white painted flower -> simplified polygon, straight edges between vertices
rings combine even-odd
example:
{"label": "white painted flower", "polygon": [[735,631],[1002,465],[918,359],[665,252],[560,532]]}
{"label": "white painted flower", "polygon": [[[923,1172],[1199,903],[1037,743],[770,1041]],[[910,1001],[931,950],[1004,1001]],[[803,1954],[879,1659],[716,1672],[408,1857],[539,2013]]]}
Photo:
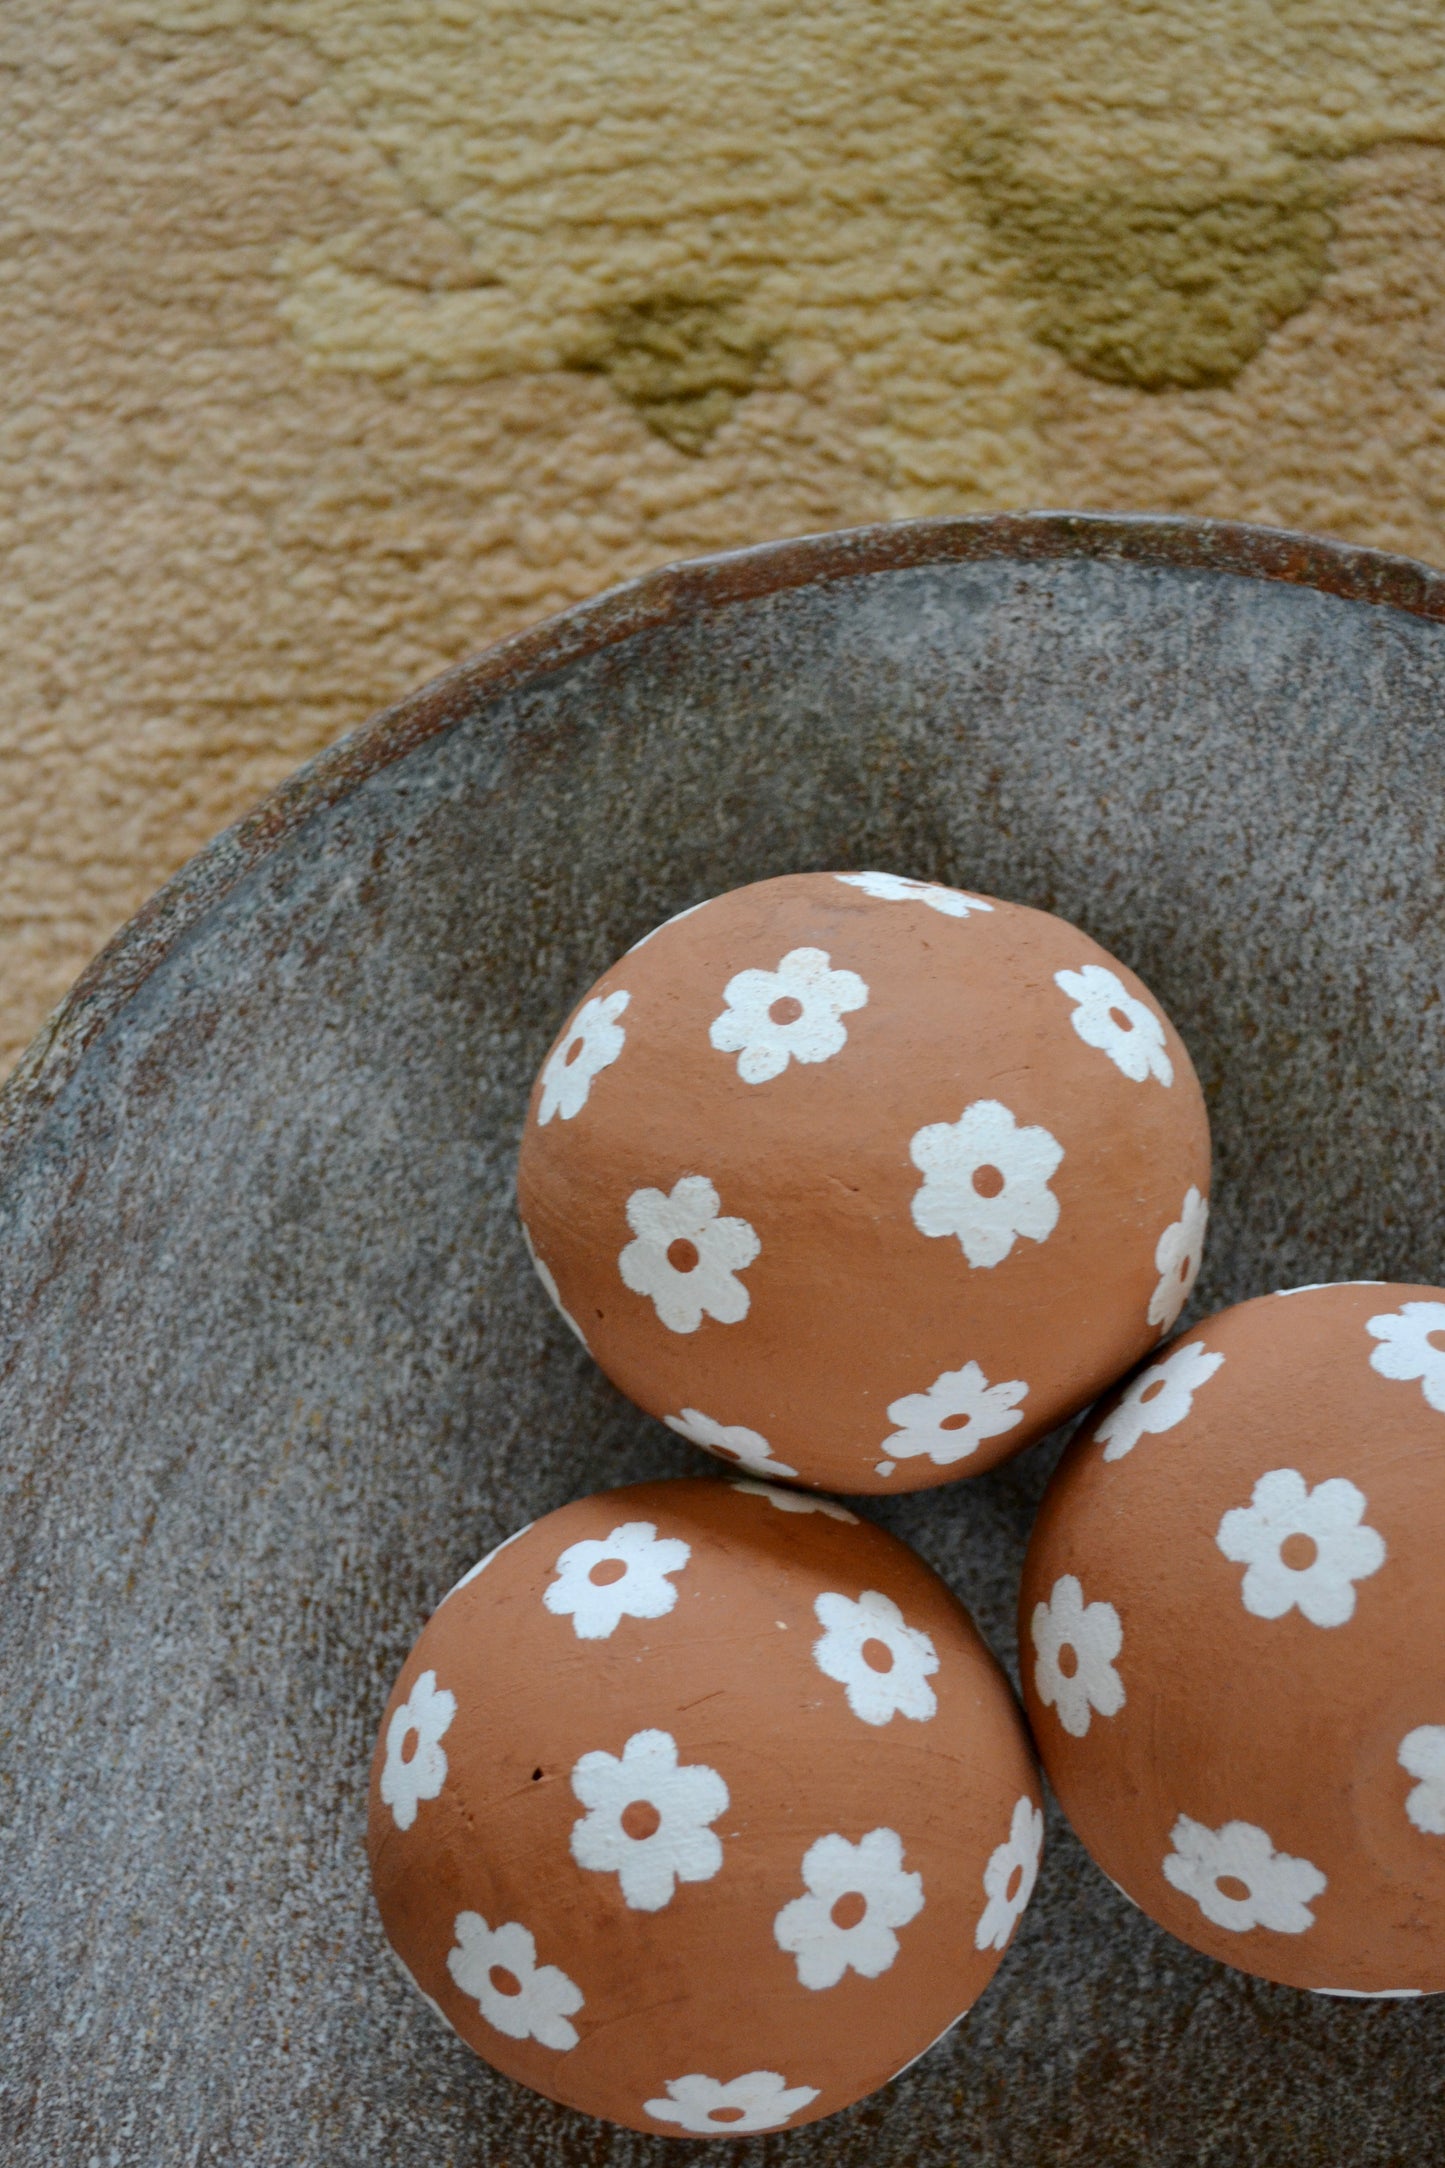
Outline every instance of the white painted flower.
{"label": "white painted flower", "polygon": [[1195,1393],[1224,1364],[1224,1355],[1207,1350],[1201,1341],[1190,1341],[1143,1371],[1134,1379],[1116,1407],[1098,1427],[1094,1436],[1104,1447],[1103,1459],[1113,1462],[1127,1455],[1144,1435],[1160,1435],[1176,1427],[1190,1414]]}
{"label": "white painted flower", "polygon": [[567,1547],[555,1562],[556,1577],[544,1591],[543,1604],[553,1615],[570,1617],[578,1640],[609,1638],[624,1617],[655,1621],[673,1611],[678,1592],[669,1577],[682,1571],[691,1556],[690,1546],[678,1537],[659,1538],[655,1524],[639,1521],[619,1525],[604,1539],[582,1539]]}
{"label": "white painted flower", "polygon": [[[1136,1899],[1119,1883],[1105,1873],[1104,1877],[1117,1892],[1120,1896],[1137,1909],[1143,1910]],[[1101,1867],[1100,1872],[1104,1872]]]}
{"label": "white painted flower", "polygon": [[442,1600],[444,1602],[475,1580],[492,1562],[499,1554],[526,1534],[536,1522],[530,1522],[496,1545],[461,1576],[452,1586]]}
{"label": "white painted flower", "polygon": [[1064,1730],[1076,1738],[1087,1734],[1094,1710],[1106,1718],[1116,1715],[1126,1702],[1125,1688],[1113,1661],[1122,1650],[1122,1629],[1117,1610],[1104,1600],[1084,1605],[1081,1583],[1074,1575],[1065,1575],[1056,1581],[1048,1601],[1035,1604],[1030,1630],[1036,1655],[1035,1684],[1042,1703],[1055,1708]]}
{"label": "white painted flower", "polygon": [[774,1456],[768,1441],[759,1433],[743,1425],[723,1425],[694,1408],[685,1408],[679,1416],[664,1417],[668,1428],[706,1450],[759,1474],[792,1478],[798,1471]]}
{"label": "white painted flower", "polygon": [[586,1349],[587,1341],[581,1328],[563,1304],[557,1282],[551,1270],[537,1252],[531,1233],[524,1223],[519,1222],[525,1247],[539,1281],[562,1320]]}
{"label": "white painted flower", "polygon": [[887,1406],[888,1418],[900,1428],[883,1440],[882,1451],[895,1461],[925,1455],[938,1466],[947,1466],[972,1455],[984,1441],[1007,1433],[1024,1419],[1017,1403],[1026,1397],[1029,1387],[1021,1379],[991,1386],[977,1363],[970,1361],[962,1369],[943,1372],[925,1392],[906,1395]]}
{"label": "white painted flower", "polygon": [[813,1658],[824,1675],[843,1686],[850,1709],[862,1721],[877,1727],[888,1723],[896,1713],[917,1721],[929,1721],[936,1712],[936,1697],[927,1679],[940,1667],[935,1646],[926,1632],[908,1625],[894,1601],[878,1591],[866,1591],[855,1601],[837,1592],[824,1592],[815,1599],[814,1612],[825,1631],[813,1646]]}
{"label": "white painted flower", "polygon": [[[1284,1298],[1309,1292],[1323,1291],[1330,1288],[1344,1286],[1381,1286],[1389,1283],[1377,1279],[1370,1280],[1336,1281],[1321,1283],[1307,1283],[1294,1287],[1275,1290],[1277,1296]],[[1310,1992],[1348,1994],[1366,1991],[1317,1989]],[[1394,1992],[1415,1992],[1411,1991],[1383,1991],[1379,1993]]]}
{"label": "white painted flower", "polygon": [[903,2076],[951,2035],[973,2007],[971,2002],[960,2012],[924,2047],[919,2050],[903,2065],[893,2073],[894,2079]]}
{"label": "white painted flower", "polygon": [[879,1827],[867,1833],[856,1845],[837,1833],[820,1836],[804,1854],[801,1871],[806,1895],[789,1900],[776,1915],[773,1932],[779,1947],[795,1957],[800,1984],[814,1991],[835,1986],[849,1970],[873,1980],[892,1967],[900,1949],[896,1929],[909,1923],[924,1907],[922,1875],[904,1869],[902,1840],[893,1829]]}
{"label": "white painted flower", "polygon": [[1102,966],[1090,964],[1077,971],[1057,971],[1053,982],[1076,1004],[1071,1020],[1076,1033],[1087,1045],[1106,1054],[1128,1079],[1142,1082],[1153,1076],[1166,1087],[1173,1083],[1173,1066],[1166,1049],[1164,1029],[1159,1017],[1135,996],[1130,995],[1117,975]]}
{"label": "white painted flower", "polygon": [[764,1498],[779,1510],[794,1514],[819,1513],[845,1523],[858,1525],[858,1516],[833,1500],[819,1495],[781,1487],[757,1480],[741,1479],[729,1485],[735,1491]]}
{"label": "white painted flower", "polygon": [[379,1785],[381,1799],[391,1810],[396,1828],[406,1831],[415,1823],[419,1802],[436,1798],[443,1788],[449,1764],[440,1742],[456,1715],[456,1698],[448,1689],[438,1689],[435,1671],[427,1670],[416,1678],[407,1701],[396,1707],[388,1725],[385,1760]]}
{"label": "white painted flower", "polygon": [[561,2053],[576,2047],[579,2036],[570,2019],[583,2007],[584,1997],[573,1981],[555,1965],[537,1965],[534,1934],[516,1921],[492,1929],[479,1913],[462,1911],[454,1923],[455,1944],[447,1956],[448,1969],[459,1990],[476,2001],[485,2020],[509,2039],[532,2040]]}
{"label": "white painted flower", "polygon": [[593,997],[585,1002],[549,1056],[543,1070],[538,1115],[539,1126],[548,1124],[556,1113],[566,1120],[574,1118],[585,1106],[595,1077],[618,1058],[625,1043],[625,1031],[617,1020],[630,1003],[630,993],[618,989],[608,995]]}
{"label": "white painted flower", "polygon": [[704,899],[673,915],[644,934],[626,953],[634,954],[668,927],[676,924],[701,910],[710,899]]}
{"label": "white painted flower", "polygon": [[834,876],[847,885],[858,888],[877,900],[922,903],[943,915],[962,919],[975,912],[991,913],[995,906],[983,899],[951,888],[879,871]]}
{"label": "white painted flower", "polygon": [[618,1874],[623,1900],[630,1909],[655,1912],[669,1904],[678,1882],[708,1881],[718,1873],[723,1857],[721,1841],[709,1826],[729,1805],[729,1789],[720,1774],[705,1764],[679,1765],[676,1741],[667,1732],[646,1729],[629,1737],[619,1758],[598,1749],[584,1754],[571,1772],[572,1792],[589,1812],[574,1823],[569,1844],[574,1860],[585,1869]]}
{"label": "white painted flower", "polygon": [[922,1234],[933,1237],[956,1236],[971,1267],[995,1267],[1008,1256],[1019,1236],[1041,1243],[1052,1233],[1059,1216],[1059,1202],[1048,1185],[1064,1156],[1063,1148],[1043,1126],[1019,1126],[1009,1109],[993,1099],[971,1103],[957,1122],[929,1124],[914,1134],[909,1155],[925,1177],[911,1204],[912,1218]]}
{"label": "white painted flower", "polygon": [[1215,1830],[1180,1814],[1171,1833],[1172,1852],[1163,1860],[1163,1873],[1172,1886],[1194,1900],[1207,1920],[1217,1927],[1242,1934],[1261,1926],[1278,1933],[1301,1934],[1315,1923],[1309,1905],[1327,1886],[1327,1877],[1309,1861],[1276,1850],[1264,1829],[1236,1819]]}
{"label": "white painted flower", "polygon": [[750,1295],[736,1275],[754,1262],[762,1246],[749,1222],[737,1217],[720,1217],[719,1193],[705,1176],[681,1176],[669,1194],[653,1188],[638,1189],[627,1201],[626,1216],[635,1238],[619,1254],[619,1271],[626,1287],[652,1300],[661,1323],[677,1334],[697,1331],[704,1314],[726,1324],[738,1323],[748,1314]]}
{"label": "white painted flower", "polygon": [[1356,1607],[1355,1583],[1374,1574],[1386,1560],[1386,1545],[1376,1530],[1362,1522],[1367,1500],[1357,1487],[1345,1478],[1330,1478],[1311,1489],[1298,1471],[1278,1468],[1258,1478],[1250,1505],[1225,1512],[1215,1538],[1224,1557],[1247,1568],[1240,1590],[1245,1609],[1262,1619],[1278,1619],[1296,1607],[1314,1625],[1331,1628],[1348,1622]]}
{"label": "white painted flower", "polygon": [[1445,1837],[1445,1726],[1420,1726],[1408,1733],[1398,1749],[1398,1763],[1408,1774],[1420,1779],[1406,1799],[1406,1812],[1413,1825],[1423,1833]]}
{"label": "white painted flower", "polygon": [[805,2086],[789,2088],[783,2076],[774,2072],[755,2070],[726,2083],[697,2073],[664,2082],[667,2097],[647,2100],[644,2111],[656,2121],[675,2124],[696,2135],[742,2136],[780,2128],[817,2098],[819,2089]]}
{"label": "white painted flower", "polygon": [[383,1946],[399,1974],[425,2005],[429,2011],[450,2034],[457,2038],[456,2028],[439,2003],[422,1987],[409,1967],[390,1943],[386,1941]]}
{"label": "white painted flower", "polygon": [[1154,1263],[1160,1278],[1148,1304],[1147,1321],[1164,1332],[1170,1329],[1181,1312],[1195,1284],[1202,1261],[1209,1212],[1208,1203],[1193,1184],[1187,1191],[1179,1220],[1168,1225],[1156,1244]]}
{"label": "white painted flower", "polygon": [[1405,1382],[1419,1381],[1426,1402],[1437,1412],[1445,1413],[1445,1301],[1408,1301],[1398,1312],[1378,1314],[1367,1321],[1366,1329],[1379,1343],[1368,1358],[1373,1369],[1384,1378]]}
{"label": "white painted flower", "polygon": [[975,1947],[1004,1949],[1030,1900],[1037,1881],[1042,1853],[1044,1829],[1043,1811],[1026,1796],[1020,1796],[1013,1810],[1009,1838],[993,1850],[982,1877],[987,1902],[975,1930]]}
{"label": "white painted flower", "polygon": [[831,970],[828,952],[812,947],[799,947],[785,954],[775,972],[752,968],[736,974],[724,987],[724,1009],[709,1027],[710,1042],[717,1051],[738,1054],[738,1076],[749,1085],[761,1084],[782,1075],[792,1060],[805,1065],[823,1062],[842,1050],[848,1036],[841,1017],[867,1005],[868,987],[861,977],[848,970]]}

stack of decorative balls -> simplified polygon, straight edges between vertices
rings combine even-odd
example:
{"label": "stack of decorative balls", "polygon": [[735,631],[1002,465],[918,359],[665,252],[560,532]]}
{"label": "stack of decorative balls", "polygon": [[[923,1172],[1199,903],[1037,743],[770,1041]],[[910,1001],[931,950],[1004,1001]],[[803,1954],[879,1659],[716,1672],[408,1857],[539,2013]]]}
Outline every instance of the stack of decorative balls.
{"label": "stack of decorative balls", "polygon": [[1415,1995],[1445,1988],[1445,1294],[1371,1282],[1245,1302],[1160,1350],[1195,1283],[1207,1219],[1209,1144],[1204,1102],[1183,1044],[1136,978],[1079,931],[1045,913],[892,875],[819,873],[770,880],[694,907],[638,943],[594,988],[563,1030],[535,1085],[518,1170],[520,1213],[538,1275],[567,1322],[623,1392],[730,1466],[727,1479],[654,1482],[577,1501],[512,1537],[453,1589],[422,1632],[392,1695],[373,1767],[370,1855],[385,1930],[413,1981],[480,2055],[555,2100],[652,2133],[731,2136],[796,2127],[861,2098],[907,2066],[970,2007],[1002,1958],[1038,1876],[1044,1817],[1029,1737],[1004,1677],[954,1596],[908,1547],[818,1491],[887,1492],[947,1483],[1016,1453],[1135,1372],[1074,1437],[1044,1500],[1023,1576],[1021,1639],[1028,1722],[1066,1813],[1101,1867],[1146,1911],[1193,1945],[1266,1977],[1341,1995]]}

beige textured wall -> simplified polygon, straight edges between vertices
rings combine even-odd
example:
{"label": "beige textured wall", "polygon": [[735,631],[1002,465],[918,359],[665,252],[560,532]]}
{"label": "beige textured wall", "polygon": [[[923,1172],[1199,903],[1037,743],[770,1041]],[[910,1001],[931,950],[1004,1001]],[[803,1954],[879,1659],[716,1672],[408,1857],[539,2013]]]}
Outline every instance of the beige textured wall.
{"label": "beige textured wall", "polygon": [[871,517],[1040,503],[1185,509],[1309,526],[1445,562],[1445,0],[816,0],[10,0],[0,15],[0,493],[6,596],[0,623],[0,1067],[9,1061],[96,946],[179,862],[290,767],[392,696],[499,633],[666,557]]}

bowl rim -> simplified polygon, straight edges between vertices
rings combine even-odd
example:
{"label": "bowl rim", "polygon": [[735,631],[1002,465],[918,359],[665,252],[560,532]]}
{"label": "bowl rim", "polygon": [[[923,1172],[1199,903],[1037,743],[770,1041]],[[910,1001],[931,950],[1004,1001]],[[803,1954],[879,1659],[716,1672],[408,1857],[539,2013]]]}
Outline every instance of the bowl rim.
{"label": "bowl rim", "polygon": [[1445,623],[1445,571],[1391,552],[1297,530],[1187,515],[1042,509],[887,522],[811,533],[666,563],[502,637],[361,722],[288,775],[245,814],[203,846],[100,948],[0,1085],[0,1176],[111,1021],[202,918],[305,823],[426,743],[460,724],[479,703],[540,679],[633,637],[735,603],[876,573],[999,558],[1030,562],[1076,558],[1151,568],[1201,571],[1309,587],[1331,596]]}

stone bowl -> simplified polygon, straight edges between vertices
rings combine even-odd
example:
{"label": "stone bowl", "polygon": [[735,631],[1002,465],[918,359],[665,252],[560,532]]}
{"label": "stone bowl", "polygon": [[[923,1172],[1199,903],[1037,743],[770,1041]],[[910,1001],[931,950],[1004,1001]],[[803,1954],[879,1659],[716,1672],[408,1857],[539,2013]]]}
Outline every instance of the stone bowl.
{"label": "stone bowl", "polygon": [[[369,1898],[362,1841],[366,1762],[390,1680],[431,1604],[496,1539],[583,1490],[701,1465],[700,1457],[616,1396],[576,1346],[535,1285],[511,1215],[512,1167],[528,1082],[560,1016],[601,967],[658,919],[714,892],[786,869],[876,865],[1009,895],[1074,918],[1141,973],[1183,1029],[1207,1091],[1217,1135],[1216,1221],[1196,1312],[1278,1285],[1344,1276],[1444,1279],[1440,1078],[1445,1072],[1445,576],[1302,536],[1187,521],[1035,515],[886,527],[777,545],[654,574],[468,662],[340,743],[197,859],[111,944],[0,1095],[0,1560],[0,1897],[6,2043],[0,2062],[0,2136],[9,2162],[423,2168],[662,2162],[677,2144],[591,2125],[495,2077],[443,2030],[390,1968]],[[1438,2159],[1445,2004],[1330,2003],[1230,1973],[1170,1941],[1122,1899],[1057,1825],[1039,1894],[996,1981],[968,2021],[882,2096],[793,2137],[741,2142],[729,2158],[803,2163],[1158,2168]],[[866,1508],[912,1540],[964,1596],[1007,1661],[1021,1549],[1052,1455],[1045,1445],[990,1476]]]}

